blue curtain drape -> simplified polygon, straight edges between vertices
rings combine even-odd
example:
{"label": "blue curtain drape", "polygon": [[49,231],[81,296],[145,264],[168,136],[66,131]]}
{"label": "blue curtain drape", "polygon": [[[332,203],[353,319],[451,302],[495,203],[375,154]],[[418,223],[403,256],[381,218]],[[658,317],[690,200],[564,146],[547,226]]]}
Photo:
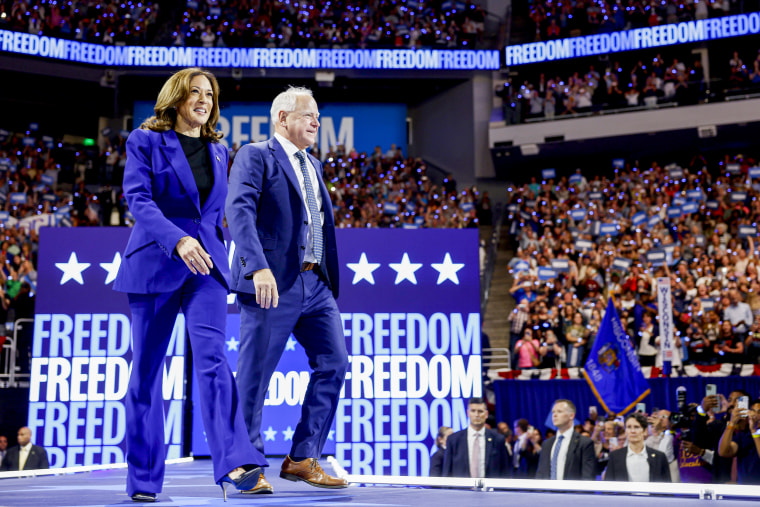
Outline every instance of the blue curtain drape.
{"label": "blue curtain drape", "polygon": [[[545,423],[551,421],[551,409],[555,399],[568,399],[576,405],[577,411],[576,420],[582,423],[588,416],[590,406],[595,405],[603,418],[602,409],[585,380],[556,380],[499,380],[492,382],[495,393],[495,421],[506,421],[511,427],[518,418],[525,418],[534,426],[544,432],[547,428]],[[676,387],[683,386],[687,388],[687,402],[700,403],[705,394],[705,385],[712,383],[717,385],[717,392],[727,396],[733,389],[742,389],[749,392],[751,399],[760,397],[760,377],[732,377],[697,377],[657,378],[648,380],[651,392],[643,401],[649,414],[654,408],[675,411],[677,407],[676,396]]]}

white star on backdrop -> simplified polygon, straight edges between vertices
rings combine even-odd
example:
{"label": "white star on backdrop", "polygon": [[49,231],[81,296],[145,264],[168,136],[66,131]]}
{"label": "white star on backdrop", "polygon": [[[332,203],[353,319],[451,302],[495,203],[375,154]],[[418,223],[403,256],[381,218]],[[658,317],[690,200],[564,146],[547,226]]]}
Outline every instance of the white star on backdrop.
{"label": "white star on backdrop", "polygon": [[107,272],[107,276],[104,284],[107,285],[115,280],[120,266],[121,261],[121,257],[120,252],[117,251],[114,256],[113,261],[109,263],[99,263],[100,267]]}
{"label": "white star on backdrop", "polygon": [[297,341],[291,336],[289,336],[285,347],[285,351],[296,351],[295,347],[297,343]]}
{"label": "white star on backdrop", "polygon": [[437,283],[439,285],[443,283],[444,281],[449,280],[458,285],[459,283],[457,272],[464,267],[464,263],[453,263],[450,255],[447,251],[443,263],[437,264],[436,262],[430,265],[439,272]]}
{"label": "white star on backdrop", "polygon": [[266,441],[275,441],[275,439],[277,432],[270,425],[266,431],[264,431]]}
{"label": "white star on backdrop", "polygon": [[404,253],[401,263],[390,263],[389,266],[397,273],[395,281],[395,285],[398,285],[401,281],[407,280],[416,285],[417,283],[415,272],[424,265],[420,263],[411,263],[409,258],[408,253]]}
{"label": "white star on backdrop", "polygon": [[328,434],[328,440],[334,440],[334,436],[335,430],[330,430]]}
{"label": "white star on backdrop", "polygon": [[68,281],[73,280],[77,282],[82,286],[84,283],[82,276],[83,271],[90,267],[91,263],[80,263],[77,258],[76,253],[72,252],[67,263],[55,263],[55,266],[63,272],[60,283],[61,286]]}
{"label": "white star on backdrop", "polygon": [[367,259],[366,253],[362,253],[360,259],[359,263],[346,263],[347,267],[355,273],[353,278],[352,285],[356,284],[362,280],[365,280],[374,286],[375,282],[372,272],[380,267],[380,263],[369,263]]}
{"label": "white star on backdrop", "polygon": [[236,340],[234,336],[233,337],[229,337],[231,338],[225,342],[227,345],[227,350],[230,351],[239,351],[238,347],[240,342]]}
{"label": "white star on backdrop", "polygon": [[283,439],[286,441],[290,440],[291,442],[295,431],[290,427],[292,426],[288,426],[287,429],[283,430]]}

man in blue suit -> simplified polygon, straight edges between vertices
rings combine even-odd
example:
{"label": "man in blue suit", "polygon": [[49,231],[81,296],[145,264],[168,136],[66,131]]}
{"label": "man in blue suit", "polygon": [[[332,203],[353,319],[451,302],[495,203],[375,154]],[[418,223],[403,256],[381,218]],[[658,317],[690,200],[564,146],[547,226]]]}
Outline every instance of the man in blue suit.
{"label": "man in blue suit", "polygon": [[274,99],[270,115],[275,127],[275,136],[267,141],[244,146],[238,151],[230,173],[226,217],[236,248],[232,266],[232,290],[236,292],[241,316],[241,326],[237,381],[243,402],[243,411],[252,444],[263,452],[264,446],[260,431],[262,412],[270,379],[291,333],[304,348],[313,371],[304,399],[301,418],[296,427],[290,453],[283,462],[280,477],[291,480],[302,480],[316,487],[338,488],[347,487],[347,481],[327,475],[318,463],[333,421],[348,362],[342,324],[336,302],[339,286],[335,227],[330,196],[322,180],[322,164],[304,150],[315,143],[320,122],[318,108],[310,90],[303,88],[290,88]]}
{"label": "man in blue suit", "polygon": [[443,477],[502,478],[509,477],[510,465],[504,437],[496,431],[486,428],[485,425],[488,414],[487,404],[483,398],[474,397],[469,400],[468,407],[468,414],[470,423],[467,428],[447,436],[446,447],[443,463]]}

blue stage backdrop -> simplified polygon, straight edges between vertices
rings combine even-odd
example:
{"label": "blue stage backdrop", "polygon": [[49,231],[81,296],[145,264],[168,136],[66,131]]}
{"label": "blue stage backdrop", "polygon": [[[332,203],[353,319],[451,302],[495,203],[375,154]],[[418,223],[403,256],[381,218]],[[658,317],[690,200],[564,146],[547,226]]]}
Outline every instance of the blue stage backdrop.
{"label": "blue stage backdrop", "polygon": [[[467,425],[466,399],[482,394],[481,381],[478,242],[477,230],[338,230],[341,269],[341,296],[338,300],[351,363],[327,451],[353,474],[426,475],[438,426],[445,425],[460,429]],[[130,230],[122,228],[43,229],[41,233],[37,311],[34,342],[29,421],[34,441],[48,447],[53,467],[120,462],[124,460],[124,397],[130,362],[130,321],[126,296],[112,291],[112,283]],[[269,387],[262,428],[268,455],[287,454],[309,376],[308,362],[300,346],[292,337]],[[185,398],[184,319],[180,315],[164,373],[168,455],[179,456],[182,446],[182,412]],[[240,322],[233,294],[228,299],[227,355],[235,372]],[[208,453],[196,398],[192,404],[192,451],[196,456]],[[230,257],[234,257],[234,243],[229,243]]]}
{"label": "blue stage backdrop", "polygon": [[[318,143],[323,154],[336,145],[343,145],[347,152],[354,147],[360,153],[364,151],[369,155],[378,144],[385,153],[393,143],[406,154],[406,106],[402,104],[361,104],[319,103],[318,92],[314,95],[319,105],[320,125]],[[255,102],[233,102],[221,104],[220,118],[218,128],[225,134],[221,142],[229,148],[234,143],[239,147],[248,143],[268,140],[275,131],[271,130],[270,113],[271,103]],[[154,102],[138,101],[134,104],[134,126],[138,127],[143,120],[153,115]]]}

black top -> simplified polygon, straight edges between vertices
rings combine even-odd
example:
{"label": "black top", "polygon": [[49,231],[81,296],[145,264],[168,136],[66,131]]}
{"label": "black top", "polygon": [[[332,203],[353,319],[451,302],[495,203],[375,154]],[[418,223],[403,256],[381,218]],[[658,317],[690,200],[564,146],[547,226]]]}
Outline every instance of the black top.
{"label": "black top", "polygon": [[203,206],[210,192],[213,185],[213,173],[207,143],[203,138],[190,137],[177,132],[177,137],[181,145],[192,171],[200,197],[200,206]]}

